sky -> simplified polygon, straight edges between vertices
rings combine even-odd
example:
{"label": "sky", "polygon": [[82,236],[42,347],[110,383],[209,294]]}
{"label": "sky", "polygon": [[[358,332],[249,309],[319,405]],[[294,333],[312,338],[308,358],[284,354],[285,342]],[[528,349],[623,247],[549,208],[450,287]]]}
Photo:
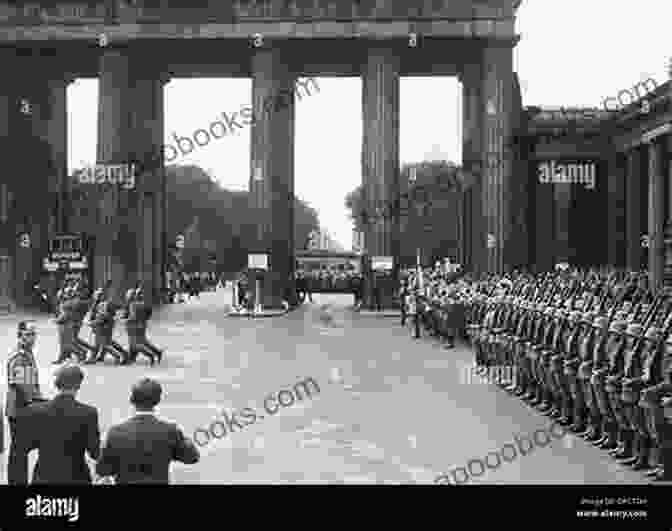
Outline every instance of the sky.
{"label": "sky", "polygon": [[[661,0],[640,0],[636,3],[607,0],[524,0],[518,12],[517,31],[522,37],[514,52],[514,68],[519,76],[524,105],[598,106],[605,99],[650,77],[661,83],[669,79],[667,65],[672,53],[672,3]],[[321,225],[345,248],[352,248],[352,226],[344,201],[346,194],[361,183],[361,82],[359,78],[317,78],[319,90],[297,102],[295,142],[295,193],[318,211]],[[461,84],[453,77],[405,78],[401,79],[400,110],[400,164],[427,159],[445,159],[461,164]],[[207,126],[223,112],[233,112],[250,103],[252,82],[248,79],[173,79],[165,87],[165,142],[175,144],[172,135],[191,136],[195,130]],[[247,126],[234,137],[226,136],[177,159],[175,163],[200,165],[228,189],[247,189],[250,169],[250,130]],[[98,84],[96,80],[79,79],[68,87],[69,141],[69,166],[70,170],[95,162],[97,134],[96,128]]]}

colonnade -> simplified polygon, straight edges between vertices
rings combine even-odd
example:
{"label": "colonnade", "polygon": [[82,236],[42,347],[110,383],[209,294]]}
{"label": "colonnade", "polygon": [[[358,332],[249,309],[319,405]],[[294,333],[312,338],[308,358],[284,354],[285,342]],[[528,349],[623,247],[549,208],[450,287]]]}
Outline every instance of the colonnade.
{"label": "colonnade", "polygon": [[652,287],[656,289],[663,285],[666,263],[672,263],[672,256],[668,256],[670,249],[665,240],[671,236],[672,220],[672,163],[672,141],[671,126],[665,125],[651,133],[645,134],[618,149],[610,160],[610,169],[609,260],[612,265],[635,269],[648,268]]}
{"label": "colonnade", "polygon": [[[136,43],[100,48],[97,164],[140,163],[143,173],[136,178],[136,189],[110,188],[93,191],[96,226],[66,226],[67,212],[54,212],[28,230],[46,237],[56,231],[84,231],[95,236],[94,278],[99,285],[110,279],[117,293],[139,280],[156,296],[162,284],[166,246],[166,199],[163,144],[163,88],[169,75],[159,61]],[[479,271],[502,271],[506,265],[505,248],[512,240],[507,202],[510,198],[511,155],[504,139],[510,130],[513,85],[512,72],[512,50],[516,42],[486,41],[476,57],[466,57],[460,76],[464,89],[464,160],[480,161],[482,171],[468,195],[460,256]],[[293,230],[295,87],[298,74],[281,42],[264,42],[264,46],[250,52],[253,112],[250,178],[250,201],[257,214],[255,252],[269,253],[271,270],[265,275],[263,305],[269,307],[279,306],[294,268]],[[65,63],[49,57],[19,57],[13,48],[2,49],[0,62],[5,70],[17,73],[0,90],[0,144],[13,159],[10,168],[20,168],[28,153],[19,149],[23,137],[39,138],[45,148],[49,166],[34,177],[42,180],[33,191],[46,190],[45,204],[56,205],[54,198],[68,185],[66,88],[74,76],[58,66]],[[399,191],[399,103],[400,61],[392,46],[373,41],[364,48],[361,73],[363,118],[362,169],[366,199],[378,205],[393,200]],[[370,256],[399,256],[399,219],[382,219],[366,227],[365,249]],[[12,220],[3,224],[0,211],[0,247],[14,245]],[[269,113],[264,103],[279,92],[292,99]],[[21,116],[21,100],[27,100],[31,106],[30,117]],[[3,182],[10,183],[12,172],[5,161]],[[1,252],[17,256],[14,267],[21,267],[19,256],[8,248]],[[494,245],[486,246],[487,239],[494,240]]]}

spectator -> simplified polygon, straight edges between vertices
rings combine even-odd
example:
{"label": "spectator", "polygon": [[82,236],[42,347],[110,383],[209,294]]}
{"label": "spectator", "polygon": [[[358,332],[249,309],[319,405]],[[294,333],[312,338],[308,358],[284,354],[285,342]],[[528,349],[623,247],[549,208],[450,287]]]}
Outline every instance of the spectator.
{"label": "spectator", "polygon": [[154,409],[161,401],[162,388],[159,383],[146,377],[132,387],[130,400],[136,410],[136,416],[110,429],[96,468],[97,473],[103,477],[113,477],[117,484],[143,483],[168,484],[170,463],[175,460],[187,464],[197,463],[201,456],[193,442],[185,437],[182,431],[177,425],[160,420],[155,416]]}
{"label": "spectator", "polygon": [[54,381],[58,394],[52,400],[31,405],[19,414],[18,421],[19,445],[20,451],[26,455],[33,450],[38,450],[39,456],[32,475],[32,484],[90,484],[92,480],[90,471],[85,459],[86,452],[93,459],[98,459],[100,448],[99,418],[97,409],[75,400],[84,378],[84,372],[77,365],[67,365],[58,369]]}

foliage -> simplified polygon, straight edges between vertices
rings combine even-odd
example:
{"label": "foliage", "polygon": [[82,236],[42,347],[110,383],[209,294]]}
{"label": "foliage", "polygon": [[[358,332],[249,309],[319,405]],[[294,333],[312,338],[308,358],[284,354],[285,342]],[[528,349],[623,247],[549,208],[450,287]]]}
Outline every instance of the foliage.
{"label": "foliage", "polygon": [[[226,190],[201,168],[194,165],[171,165],[166,167],[167,191],[167,226],[168,243],[173,244],[178,234],[185,234],[185,268],[207,270],[207,241],[215,242],[218,270],[231,272],[246,267],[247,255],[254,234],[255,220],[253,211],[248,206],[248,191]],[[295,241],[298,246],[306,240],[310,231],[319,227],[318,214],[312,207],[295,197],[294,199]]]}
{"label": "foliage", "polygon": [[366,224],[373,222],[382,217],[390,217],[397,213],[402,216],[414,208],[440,200],[447,193],[459,192],[471,187],[476,177],[462,168],[449,161],[422,161],[424,162],[403,165],[400,171],[400,198],[389,201],[367,201],[365,188],[361,184],[346,196],[345,205],[348,210],[357,230],[363,230]]}

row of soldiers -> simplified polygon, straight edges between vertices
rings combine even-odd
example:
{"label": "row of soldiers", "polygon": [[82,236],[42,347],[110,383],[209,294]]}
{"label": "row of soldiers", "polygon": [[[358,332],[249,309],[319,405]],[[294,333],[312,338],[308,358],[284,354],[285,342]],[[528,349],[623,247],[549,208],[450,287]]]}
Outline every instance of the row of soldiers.
{"label": "row of soldiers", "polygon": [[[110,284],[96,290],[90,299],[83,285],[76,281],[65,283],[63,287],[57,294],[57,315],[55,321],[58,326],[59,333],[60,353],[54,364],[61,364],[75,355],[82,363],[91,364],[104,361],[107,356],[112,356],[119,365],[127,365],[136,361],[140,353],[148,358],[151,365],[162,360],[163,351],[152,344],[147,337],[147,323],[151,316],[152,308],[145,302],[143,287],[141,283],[126,292],[123,303],[116,303],[109,294]],[[124,323],[128,338],[128,350],[113,339],[115,325],[118,321]],[[90,326],[95,340],[93,345],[79,337],[82,325]]]}
{"label": "row of soldiers", "polygon": [[672,404],[672,295],[668,290],[650,291],[646,274],[631,272],[566,271],[539,275],[523,275],[492,279],[480,285],[469,306],[469,331],[475,351],[476,362],[484,372],[493,366],[512,367],[513,381],[497,383],[594,445],[607,451],[621,463],[645,472],[652,480],[672,480],[672,429],[665,417],[666,404]]}

